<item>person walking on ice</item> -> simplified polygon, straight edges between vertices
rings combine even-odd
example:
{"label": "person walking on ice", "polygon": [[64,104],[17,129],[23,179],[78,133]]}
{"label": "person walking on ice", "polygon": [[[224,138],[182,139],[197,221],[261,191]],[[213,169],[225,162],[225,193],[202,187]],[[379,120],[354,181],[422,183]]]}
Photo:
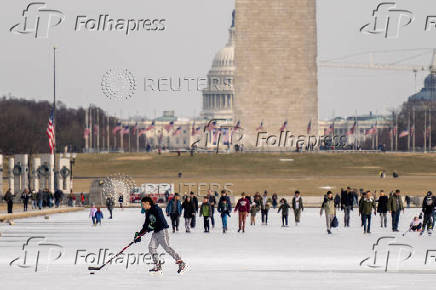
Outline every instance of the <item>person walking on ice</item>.
{"label": "person walking on ice", "polygon": [[282,227],[288,227],[288,220],[289,210],[291,207],[288,203],[286,199],[283,198],[280,202],[281,204],[278,210],[278,213],[282,212]]}
{"label": "person walking on ice", "polygon": [[168,229],[169,227],[163,213],[162,209],[154,203],[151,197],[142,197],[141,204],[145,211],[145,221],[141,230],[134,235],[134,242],[136,243],[141,241],[141,236],[149,232],[153,232],[151,238],[149,245],[149,252],[155,266],[148,271],[153,272],[160,272],[162,269],[162,264],[157,253],[157,249],[159,245],[173,258],[178,266],[178,274],[185,270],[186,266],[185,262],[181,258],[179,254],[169,245],[169,236]]}
{"label": "person walking on ice", "polygon": [[241,197],[238,201],[236,206],[234,210],[234,212],[238,212],[239,216],[239,227],[238,231],[239,233],[242,229],[243,234],[245,231],[245,226],[246,218],[249,211],[250,213],[250,203],[246,196],[245,192],[244,191],[241,195]]}
{"label": "person walking on ice", "polygon": [[295,223],[297,227],[300,222],[301,216],[301,214],[304,209],[303,200],[301,196],[300,197],[300,193],[297,189],[297,191],[295,191],[295,195],[292,200],[292,207],[294,211],[295,219]]}
{"label": "person walking on ice", "polygon": [[334,202],[333,195],[331,191],[327,191],[327,196],[322,205],[320,211],[320,215],[321,217],[324,210],[325,214],[327,231],[328,234],[331,234],[331,225],[333,220],[336,215],[336,210]]}

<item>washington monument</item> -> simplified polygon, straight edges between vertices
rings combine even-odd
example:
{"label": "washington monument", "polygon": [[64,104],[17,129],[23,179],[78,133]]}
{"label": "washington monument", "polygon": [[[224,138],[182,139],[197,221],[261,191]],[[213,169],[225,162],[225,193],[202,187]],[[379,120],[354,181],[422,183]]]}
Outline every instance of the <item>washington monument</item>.
{"label": "washington monument", "polygon": [[235,80],[235,87],[236,93],[233,118],[235,122],[240,121],[240,125],[244,130],[245,146],[254,147],[259,127],[270,133],[279,133],[282,127],[296,135],[318,135],[317,49],[316,6],[316,0],[236,0],[236,22],[235,63],[236,67]]}

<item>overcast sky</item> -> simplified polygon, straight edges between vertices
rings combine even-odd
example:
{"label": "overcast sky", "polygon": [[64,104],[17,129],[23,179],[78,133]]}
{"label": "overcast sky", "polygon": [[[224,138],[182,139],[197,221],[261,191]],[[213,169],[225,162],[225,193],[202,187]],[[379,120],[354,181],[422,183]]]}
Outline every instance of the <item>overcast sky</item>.
{"label": "overcast sky", "polygon": [[[17,97],[32,99],[52,99],[52,46],[58,47],[57,70],[57,97],[70,107],[87,107],[91,102],[120,117],[138,114],[152,118],[160,115],[163,110],[175,110],[177,115],[191,117],[201,111],[201,92],[185,86],[183,92],[170,92],[144,91],[144,79],[171,78],[176,81],[185,77],[201,79],[206,76],[216,52],[226,44],[235,0],[131,0],[127,1],[101,0],[85,1],[47,0],[47,9],[61,10],[66,19],[61,24],[50,29],[48,37],[36,39],[33,34],[21,35],[8,31],[12,26],[23,21],[22,12],[31,1],[2,0],[0,12],[0,95],[10,93]],[[424,48],[436,48],[436,30],[425,31],[426,16],[436,15],[436,0],[411,0],[391,1],[397,3],[397,9],[410,10],[415,18],[411,24],[401,29],[398,39],[387,39],[380,35],[369,35],[359,32],[362,26],[372,21],[372,11],[383,1],[365,0],[318,0],[318,48],[319,60],[333,59],[337,62],[368,63],[370,51],[389,51],[374,54],[375,62],[384,63],[429,65],[431,60],[430,50],[413,50]],[[409,71],[381,71],[327,68],[321,67],[319,71],[319,115],[322,120],[337,115],[352,115],[356,112],[362,114],[370,111],[384,113],[399,105],[415,92],[415,75]],[[119,31],[74,31],[76,17],[81,15],[85,19],[98,19],[100,14],[107,14],[114,19],[164,19],[165,31],[137,31],[126,34]],[[104,96],[101,89],[102,76],[110,69],[128,69],[135,76],[137,87],[134,96],[127,100],[111,100]],[[426,73],[417,73],[417,86],[421,87]],[[354,57],[343,59],[343,56],[360,54]],[[423,54],[415,59],[411,57],[419,54]]]}

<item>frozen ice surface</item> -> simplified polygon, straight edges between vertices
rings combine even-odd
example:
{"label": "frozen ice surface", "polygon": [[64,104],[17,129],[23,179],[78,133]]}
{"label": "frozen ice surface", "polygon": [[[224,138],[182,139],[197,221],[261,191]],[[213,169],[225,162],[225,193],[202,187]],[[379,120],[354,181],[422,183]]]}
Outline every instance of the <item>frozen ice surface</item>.
{"label": "frozen ice surface", "polygon": [[[325,218],[319,216],[319,209],[306,209],[302,216],[302,222],[297,228],[293,221],[293,213],[289,217],[289,228],[281,228],[281,217],[274,210],[270,211],[269,226],[261,225],[259,213],[256,226],[250,226],[247,217],[246,233],[237,233],[237,214],[231,215],[228,233],[222,234],[220,216],[215,213],[216,227],[207,234],[202,231],[202,219],[197,218],[197,227],[189,234],[184,233],[184,219],[181,219],[180,232],[170,235],[170,243],[190,267],[182,276],[176,273],[177,267],[171,257],[164,255],[163,275],[150,275],[147,270],[152,267],[141,262],[126,267],[127,256],[116,264],[109,265],[93,275],[89,274],[84,256],[89,254],[87,262],[96,257],[100,248],[115,253],[132,240],[134,232],[140,229],[144,219],[139,209],[115,209],[113,221],[108,219],[106,209],[102,226],[92,227],[87,211],[53,215],[48,221],[41,217],[17,220],[15,226],[0,223],[0,290],[17,289],[209,289],[381,289],[411,289],[433,285],[436,274],[436,252],[429,252],[425,265],[427,250],[436,250],[435,236],[420,236],[416,233],[409,233],[405,236],[400,235],[407,229],[412,216],[418,213],[419,209],[408,209],[400,219],[400,233],[394,233],[389,229],[380,229],[379,218],[373,215],[372,234],[363,235],[357,210],[352,213],[351,228],[342,228],[342,212],[337,213],[341,225],[328,236],[325,229]],[[53,245],[41,245],[27,248],[27,262],[23,263],[23,245],[30,236],[44,236],[47,242],[63,246],[63,254],[59,259],[47,265],[47,259],[54,260],[59,250]],[[389,273],[384,271],[387,248],[380,244],[377,263],[372,263],[374,255],[372,248],[377,239],[387,235],[394,238],[383,240],[396,244],[390,247]],[[141,243],[133,245],[127,252],[132,256],[148,252],[149,235]],[[39,269],[35,272],[36,252],[40,249]],[[368,257],[373,257],[361,266],[359,262]],[[406,258],[410,251],[413,256],[402,262],[398,262]],[[375,265],[381,268],[372,268],[367,265]],[[21,257],[11,265],[11,260]],[[49,254],[46,249],[54,246]]]}

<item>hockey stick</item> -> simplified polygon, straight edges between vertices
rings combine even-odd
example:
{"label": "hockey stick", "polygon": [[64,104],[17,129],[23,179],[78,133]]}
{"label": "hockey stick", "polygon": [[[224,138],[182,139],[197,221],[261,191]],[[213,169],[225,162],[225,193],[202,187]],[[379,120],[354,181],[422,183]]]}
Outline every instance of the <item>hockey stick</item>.
{"label": "hockey stick", "polygon": [[88,268],[89,271],[96,271],[100,270],[108,264],[113,260],[120,255],[127,249],[132,245],[134,244],[136,240],[145,234],[146,233],[143,233],[135,238],[135,240],[131,242],[126,246],[119,252],[105,263],[102,266],[96,267],[91,266],[89,267]]}

